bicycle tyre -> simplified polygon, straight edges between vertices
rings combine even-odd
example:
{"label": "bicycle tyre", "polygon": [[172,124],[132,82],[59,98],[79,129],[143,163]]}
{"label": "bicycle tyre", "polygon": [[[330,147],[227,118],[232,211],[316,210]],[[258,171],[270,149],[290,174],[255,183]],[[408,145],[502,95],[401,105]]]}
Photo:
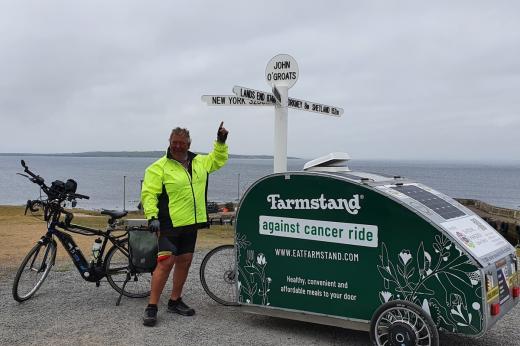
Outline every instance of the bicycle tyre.
{"label": "bicycle tyre", "polygon": [[202,286],[206,293],[214,300],[218,303],[227,306],[239,306],[238,299],[237,282],[238,276],[236,270],[236,258],[234,245],[222,245],[211,250],[204,258],[201,264],[200,271],[200,278]]}
{"label": "bicycle tyre", "polygon": [[[139,273],[131,270],[129,266],[128,249],[128,240],[126,239],[119,244],[125,251],[123,252],[115,245],[110,248],[105,258],[105,272],[107,280],[113,289],[127,297],[134,298],[142,298],[150,295],[151,279],[151,273]],[[123,291],[123,287],[128,273],[131,277]]]}
{"label": "bicycle tyre", "polygon": [[[17,272],[13,283],[12,292],[13,297],[16,301],[21,302],[28,300],[34,295],[44,282],[55,262],[56,252],[57,246],[54,240],[48,240],[46,241],[39,241],[28,253],[23,260]],[[36,280],[30,278],[27,290],[24,284],[28,276],[34,272],[36,273]],[[29,265],[28,269],[25,267]]]}

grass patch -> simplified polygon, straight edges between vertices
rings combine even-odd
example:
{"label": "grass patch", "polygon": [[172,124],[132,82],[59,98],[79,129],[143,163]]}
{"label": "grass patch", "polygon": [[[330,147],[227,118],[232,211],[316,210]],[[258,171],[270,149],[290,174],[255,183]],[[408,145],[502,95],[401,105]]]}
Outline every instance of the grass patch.
{"label": "grass patch", "polygon": [[211,249],[217,246],[225,244],[233,244],[235,232],[234,231],[234,227],[229,225],[213,225],[208,229],[203,229],[198,232],[197,249],[200,250],[206,250]]}
{"label": "grass patch", "polygon": [[[18,267],[24,257],[34,245],[47,231],[46,223],[43,219],[42,211],[31,214],[24,215],[25,206],[0,206],[0,241],[0,265],[7,267],[14,268]],[[223,244],[232,244],[234,240],[234,227],[229,225],[212,225],[210,229],[203,229],[199,231],[196,249],[204,251]],[[74,216],[73,223],[92,228],[106,229],[108,216],[100,215],[100,211],[73,209]],[[71,233],[73,238],[87,259],[90,258],[92,244],[96,237],[79,235]],[[68,254],[58,241],[58,245],[56,261],[57,267],[67,270],[74,267]],[[144,218],[140,212],[130,212],[127,218]]]}

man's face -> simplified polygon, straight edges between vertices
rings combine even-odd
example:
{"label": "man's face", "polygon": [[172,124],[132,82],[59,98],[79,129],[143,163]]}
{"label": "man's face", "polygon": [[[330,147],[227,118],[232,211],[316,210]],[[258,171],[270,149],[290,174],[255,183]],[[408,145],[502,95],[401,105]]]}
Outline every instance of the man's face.
{"label": "man's face", "polygon": [[170,150],[171,154],[175,159],[179,160],[183,160],[186,158],[187,152],[190,146],[188,142],[188,140],[185,136],[177,134],[174,134],[170,139]]}

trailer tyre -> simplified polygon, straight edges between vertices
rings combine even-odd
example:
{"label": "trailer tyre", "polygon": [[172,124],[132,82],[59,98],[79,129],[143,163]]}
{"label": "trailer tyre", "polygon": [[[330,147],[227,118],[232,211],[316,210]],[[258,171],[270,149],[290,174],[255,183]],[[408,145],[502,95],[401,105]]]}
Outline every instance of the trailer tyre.
{"label": "trailer tyre", "polygon": [[438,331],[431,317],[418,306],[408,301],[400,300],[393,300],[382,305],[377,309],[372,318],[370,329],[370,337],[372,345],[405,346],[420,345],[439,346],[439,338]]}

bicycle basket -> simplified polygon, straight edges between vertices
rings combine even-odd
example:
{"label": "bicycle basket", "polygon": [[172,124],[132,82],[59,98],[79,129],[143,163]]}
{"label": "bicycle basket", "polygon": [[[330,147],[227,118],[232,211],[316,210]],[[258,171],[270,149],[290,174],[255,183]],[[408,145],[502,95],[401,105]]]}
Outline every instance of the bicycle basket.
{"label": "bicycle basket", "polygon": [[134,227],[128,230],[129,244],[129,259],[131,267],[137,272],[152,272],[155,268],[157,261],[157,238],[156,234],[148,231],[147,228]]}

